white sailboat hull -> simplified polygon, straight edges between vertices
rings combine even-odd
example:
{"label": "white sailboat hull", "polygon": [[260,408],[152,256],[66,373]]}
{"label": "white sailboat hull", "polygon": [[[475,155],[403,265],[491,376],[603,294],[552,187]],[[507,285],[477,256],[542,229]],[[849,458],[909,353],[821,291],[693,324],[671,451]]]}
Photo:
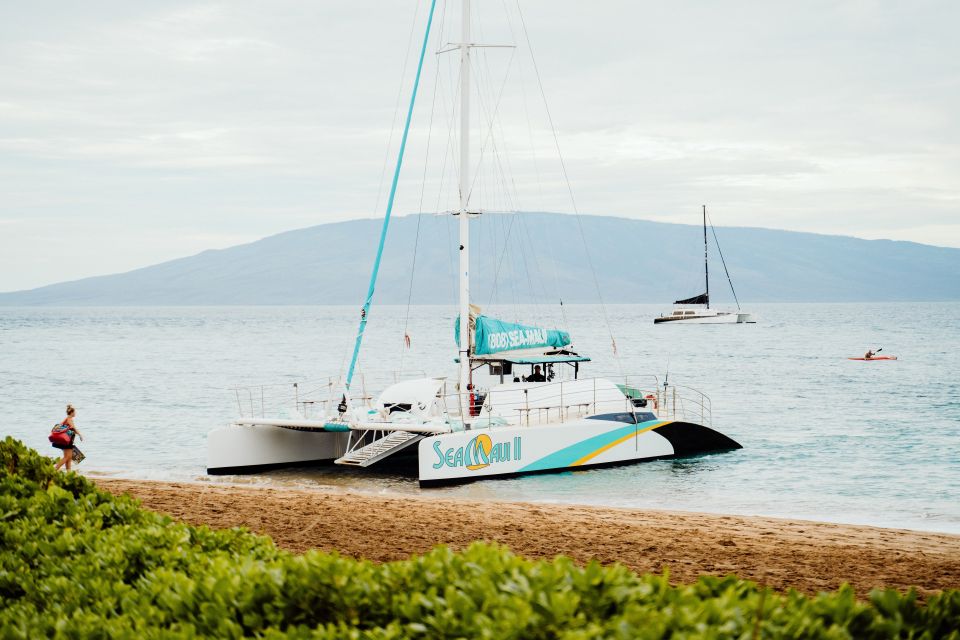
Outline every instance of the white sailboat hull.
{"label": "white sailboat hull", "polygon": [[662,316],[654,319],[655,324],[732,324],[755,323],[751,313],[734,312],[702,313],[698,312],[698,314],[680,317],[676,316]]}
{"label": "white sailboat hull", "polygon": [[573,470],[596,466],[620,464],[667,457],[741,448],[736,442],[704,426],[670,420],[655,420],[634,424],[614,420],[582,419],[567,423],[537,427],[511,426],[444,434],[426,438],[419,442],[419,480],[422,485],[446,484],[500,476],[508,476],[550,471]]}
{"label": "white sailboat hull", "polygon": [[234,424],[217,428],[209,432],[207,439],[208,454],[207,459],[207,473],[213,475],[240,473],[250,473],[300,464],[331,462],[345,453],[347,433],[312,430],[301,430],[269,424]]}

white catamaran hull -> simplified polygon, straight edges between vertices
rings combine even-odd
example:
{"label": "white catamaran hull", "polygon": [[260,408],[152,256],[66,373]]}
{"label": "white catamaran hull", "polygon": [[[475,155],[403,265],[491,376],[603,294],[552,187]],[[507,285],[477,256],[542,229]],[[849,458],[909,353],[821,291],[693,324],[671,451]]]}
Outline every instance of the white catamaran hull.
{"label": "white catamaran hull", "polygon": [[655,420],[634,424],[612,420],[584,419],[560,425],[526,427],[517,426],[449,433],[427,438],[419,442],[419,480],[422,485],[453,483],[495,476],[526,474],[553,470],[576,469],[599,465],[619,464],[649,459],[741,448],[736,442],[705,426],[669,420]]}
{"label": "white catamaran hull", "polygon": [[342,455],[346,449],[347,434],[342,432],[329,432],[313,430],[298,430],[293,428],[259,424],[255,425],[236,424],[213,429],[208,435],[207,473],[213,475],[240,473],[249,473],[288,466],[332,461]]}

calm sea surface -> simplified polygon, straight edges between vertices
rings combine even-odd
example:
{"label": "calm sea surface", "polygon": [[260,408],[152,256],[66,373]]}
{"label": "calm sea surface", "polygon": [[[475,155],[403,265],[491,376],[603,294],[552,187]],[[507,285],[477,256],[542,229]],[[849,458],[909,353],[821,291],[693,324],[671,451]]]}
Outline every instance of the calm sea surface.
{"label": "calm sea surface", "polygon": [[[466,497],[783,516],[960,533],[960,303],[885,304],[749,304],[760,322],[741,326],[654,326],[651,319],[665,308],[651,305],[608,306],[607,310],[620,358],[612,354],[610,334],[599,306],[566,306],[566,324],[579,351],[595,358],[588,373],[670,374],[670,381],[698,388],[712,398],[714,427],[744,444],[741,451],[682,460],[656,461],[619,468],[487,481],[443,489],[419,489],[414,478],[337,468],[299,469],[215,481],[266,483],[281,486],[319,486],[383,493],[427,493]],[[92,308],[70,309],[0,308],[0,436],[11,435],[53,456],[46,437],[69,401],[78,408],[77,424],[85,434],[83,471],[92,475],[184,480],[204,479],[206,432],[236,416],[237,398],[230,387],[276,383],[286,392],[296,380],[316,380],[341,372],[351,349],[358,310],[344,307],[221,307],[213,308]],[[414,307],[408,321],[403,307],[374,307],[364,347],[363,366],[374,370],[412,369],[454,376],[451,307]],[[507,309],[506,318],[562,322],[557,311],[533,308]],[[853,362],[870,346],[901,358],[896,362]],[[405,322],[413,349],[402,352]]]}

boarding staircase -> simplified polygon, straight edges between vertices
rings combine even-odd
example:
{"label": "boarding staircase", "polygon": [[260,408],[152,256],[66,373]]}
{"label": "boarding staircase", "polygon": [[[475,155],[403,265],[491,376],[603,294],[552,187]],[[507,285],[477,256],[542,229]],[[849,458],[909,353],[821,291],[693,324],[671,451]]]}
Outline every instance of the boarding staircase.
{"label": "boarding staircase", "polygon": [[393,431],[387,435],[363,447],[350,451],[343,456],[335,460],[335,464],[363,467],[367,467],[423,439],[426,435],[404,431]]}

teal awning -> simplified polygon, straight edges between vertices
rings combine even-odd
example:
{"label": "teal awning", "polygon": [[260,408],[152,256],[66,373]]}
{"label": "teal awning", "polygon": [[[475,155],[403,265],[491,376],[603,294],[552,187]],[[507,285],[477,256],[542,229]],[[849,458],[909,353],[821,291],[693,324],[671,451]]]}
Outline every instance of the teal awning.
{"label": "teal awning", "polygon": [[536,356],[509,358],[503,358],[502,361],[509,362],[515,364],[525,365],[558,363],[587,362],[591,359],[585,356],[560,355],[554,356]]}
{"label": "teal awning", "polygon": [[[485,363],[492,362],[508,362],[513,364],[524,365],[568,363],[589,362],[591,358],[574,354],[564,355],[520,355],[512,356],[508,354],[494,354],[475,358],[472,361]],[[459,358],[455,358],[455,362],[460,362]]]}
{"label": "teal awning", "polygon": [[[526,349],[558,349],[569,345],[571,341],[568,332],[558,330],[507,322],[479,314],[473,319],[474,327],[473,354],[477,356],[489,355],[506,351]],[[455,322],[455,338],[458,346],[460,346],[459,316]]]}

